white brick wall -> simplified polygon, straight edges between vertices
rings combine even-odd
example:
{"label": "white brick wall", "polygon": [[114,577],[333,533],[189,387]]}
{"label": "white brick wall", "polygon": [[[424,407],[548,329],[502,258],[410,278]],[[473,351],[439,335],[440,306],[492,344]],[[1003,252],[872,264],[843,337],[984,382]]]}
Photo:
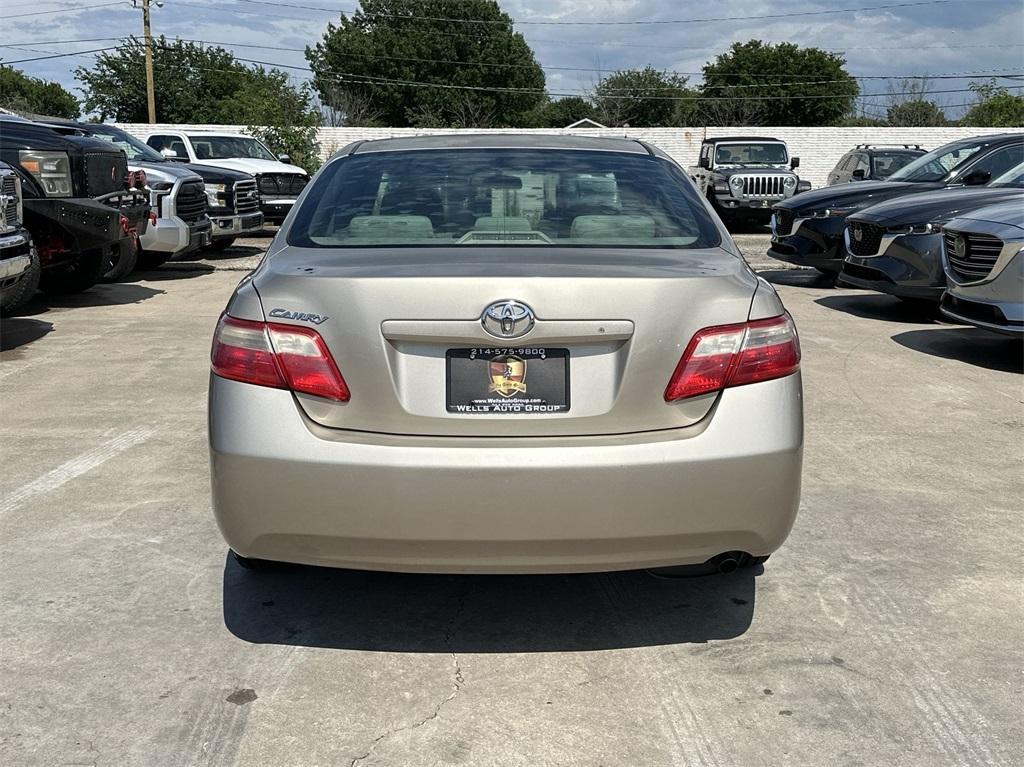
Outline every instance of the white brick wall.
{"label": "white brick wall", "polygon": [[[468,131],[475,133],[519,133],[523,134],[570,133],[581,135],[618,137],[625,135],[643,140],[659,147],[684,166],[695,165],[701,142],[705,136],[744,135],[772,136],[786,141],[792,155],[801,157],[800,175],[815,187],[823,185],[829,172],[844,153],[858,144],[918,144],[929,150],[953,140],[974,135],[1008,132],[1024,132],[1024,128],[1000,129],[960,127],[938,128],[909,128],[757,127],[753,128],[737,127],[684,128],[579,129],[567,131],[543,129],[501,129]],[[453,129],[380,128],[343,128],[319,128],[318,137],[322,156],[326,158],[353,141],[370,139],[461,132]],[[121,129],[140,137],[162,130],[179,129],[244,132],[246,126],[120,124]]]}

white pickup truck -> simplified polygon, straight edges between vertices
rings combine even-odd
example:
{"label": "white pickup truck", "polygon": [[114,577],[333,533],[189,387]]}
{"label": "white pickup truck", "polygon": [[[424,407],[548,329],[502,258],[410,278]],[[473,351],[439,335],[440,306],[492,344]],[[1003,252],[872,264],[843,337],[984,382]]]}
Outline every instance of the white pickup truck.
{"label": "white pickup truck", "polygon": [[260,208],[268,222],[279,223],[287,216],[309,179],[308,173],[292,163],[287,155],[276,156],[258,139],[242,134],[173,130],[163,130],[146,135],[145,142],[170,160],[218,166],[255,175],[260,196]]}

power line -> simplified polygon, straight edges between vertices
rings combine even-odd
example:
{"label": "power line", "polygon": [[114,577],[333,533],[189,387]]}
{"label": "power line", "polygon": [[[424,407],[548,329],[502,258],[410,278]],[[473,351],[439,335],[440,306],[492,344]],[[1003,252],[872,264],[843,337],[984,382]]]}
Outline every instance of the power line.
{"label": "power line", "polygon": [[[115,46],[68,53],[57,53],[38,51],[51,54],[42,56],[6,61],[0,60],[0,66],[7,66],[11,65],[59,58],[70,57],[85,55],[108,51],[117,50]],[[5,45],[0,47],[19,49],[16,46]]]}
{"label": "power line", "polygon": [[5,20],[61,13],[60,14],[82,10],[93,10],[101,8],[123,5],[123,2],[118,1],[116,2],[110,2],[91,5],[77,6],[65,6],[56,10],[31,12],[4,16]]}
{"label": "power line", "polygon": [[[517,20],[511,23],[522,25],[551,26],[616,26],[671,25],[790,18],[851,13],[902,8],[955,4],[964,0],[909,0],[905,2],[878,5],[767,14],[677,19],[648,19],[621,21],[565,21]],[[363,16],[454,23],[507,26],[511,22],[502,20],[475,19],[363,12]],[[278,2],[271,0],[237,0],[245,3],[269,6],[336,13],[354,13],[355,9],[345,9]],[[1007,2],[1013,0],[982,0],[990,2]]]}

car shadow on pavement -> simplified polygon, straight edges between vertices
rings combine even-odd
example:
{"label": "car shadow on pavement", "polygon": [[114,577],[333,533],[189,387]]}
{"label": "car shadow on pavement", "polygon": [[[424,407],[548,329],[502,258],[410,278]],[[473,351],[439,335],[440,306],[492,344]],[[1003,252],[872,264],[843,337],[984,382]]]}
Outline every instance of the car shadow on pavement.
{"label": "car shadow on pavement", "polygon": [[755,600],[755,576],[764,571],[760,565],[727,575],[668,579],[656,578],[643,571],[591,574],[529,576],[413,575],[296,566],[265,572],[243,570],[229,555],[223,576],[224,624],[237,638],[253,643],[386,652],[460,653],[580,651],[704,642],[734,638],[745,633],[751,624]]}
{"label": "car shadow on pavement", "polygon": [[1020,339],[1000,335],[973,328],[939,328],[904,332],[892,336],[892,340],[904,347],[937,357],[955,360],[991,370],[1022,374],[1024,370],[1024,345]]}
{"label": "car shadow on pavement", "polygon": [[122,284],[132,284],[142,282],[157,282],[171,280],[189,279],[206,275],[215,271],[214,267],[206,264],[189,262],[175,262],[155,269],[145,270],[137,270],[127,277],[122,279]]}
{"label": "car shadow on pavement", "polygon": [[900,323],[919,324],[934,323],[938,316],[937,305],[909,303],[889,295],[867,292],[829,296],[815,299],[815,303],[830,309],[847,313],[860,318]]}
{"label": "car shadow on pavement", "polygon": [[184,259],[176,263],[200,263],[203,261],[208,261],[229,260],[260,255],[267,249],[253,246],[239,245],[234,245],[223,250],[211,250],[201,251],[196,257],[194,261],[191,259]]}
{"label": "car shadow on pavement", "polygon": [[807,288],[833,288],[835,284],[835,276],[827,275],[813,269],[798,269],[759,270],[758,274],[773,284]]}
{"label": "car shadow on pavement", "polygon": [[165,291],[127,283],[120,283],[98,284],[83,292],[72,294],[37,294],[34,299],[17,312],[19,316],[39,314],[51,308],[74,308],[111,306],[137,304],[161,294]]}
{"label": "car shadow on pavement", "polygon": [[43,337],[53,330],[53,325],[49,322],[27,318],[17,317],[7,317],[0,321],[0,352],[7,352],[29,344]]}

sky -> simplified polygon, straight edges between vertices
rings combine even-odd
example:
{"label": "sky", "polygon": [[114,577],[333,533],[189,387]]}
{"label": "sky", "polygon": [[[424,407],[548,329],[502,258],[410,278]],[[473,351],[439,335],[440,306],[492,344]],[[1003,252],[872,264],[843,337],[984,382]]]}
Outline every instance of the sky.
{"label": "sky", "polygon": [[[851,75],[868,78],[930,75],[933,98],[955,117],[974,96],[964,90],[971,83],[996,73],[1024,75],[1024,0],[736,0],[715,3],[708,0],[498,0],[533,49],[546,74],[548,89],[554,93],[586,93],[604,73],[619,69],[651,67],[689,74],[691,83],[699,83],[701,67],[733,43],[756,39],[819,47],[844,54]],[[219,43],[241,58],[295,67],[287,70],[298,82],[308,77],[302,49],[320,39],[328,22],[355,8],[358,0],[163,0],[163,7],[153,7],[153,34]],[[127,0],[0,0],[4,22],[0,36],[0,59],[34,76],[55,80],[79,95],[73,69],[91,61],[92,54],[43,59],[55,53],[75,53],[116,45],[116,38],[142,32],[142,13]],[[887,94],[893,80],[865,79],[861,83],[864,94]],[[880,117],[889,98],[882,96],[861,99],[864,112]],[[999,79],[1001,85],[1024,87],[1024,77]],[[776,18],[754,18],[777,14],[809,14]],[[271,46],[280,50],[245,46]]]}

